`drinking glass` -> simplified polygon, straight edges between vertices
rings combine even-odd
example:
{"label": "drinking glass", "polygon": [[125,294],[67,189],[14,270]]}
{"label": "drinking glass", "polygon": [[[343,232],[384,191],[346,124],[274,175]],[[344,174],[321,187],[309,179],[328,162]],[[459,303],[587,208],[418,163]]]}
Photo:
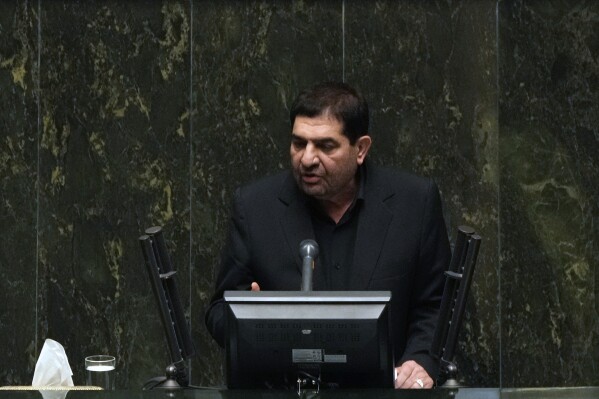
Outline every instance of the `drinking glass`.
{"label": "drinking glass", "polygon": [[97,386],[102,388],[105,390],[115,390],[115,372],[116,360],[114,356],[104,355],[95,355],[93,356],[89,356],[85,358],[86,378],[86,386]]}

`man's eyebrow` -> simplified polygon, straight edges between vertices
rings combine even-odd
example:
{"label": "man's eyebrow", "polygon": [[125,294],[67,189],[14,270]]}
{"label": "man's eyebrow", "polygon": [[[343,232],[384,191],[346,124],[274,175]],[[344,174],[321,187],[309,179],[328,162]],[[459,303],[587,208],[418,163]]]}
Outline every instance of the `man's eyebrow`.
{"label": "man's eyebrow", "polygon": [[[336,143],[338,141],[331,137],[324,137],[326,138],[319,139],[315,139],[309,140],[312,141],[316,144]],[[292,140],[304,141],[310,141],[306,139],[302,137],[292,133]]]}

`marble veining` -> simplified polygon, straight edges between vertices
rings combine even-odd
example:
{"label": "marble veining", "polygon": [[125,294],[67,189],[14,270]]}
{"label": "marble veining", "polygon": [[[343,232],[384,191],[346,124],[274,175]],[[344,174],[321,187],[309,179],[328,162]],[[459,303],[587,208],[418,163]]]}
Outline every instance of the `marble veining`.
{"label": "marble veining", "polygon": [[82,1],[72,0],[28,2],[0,1],[0,194],[0,302],[0,334],[1,384],[29,384],[43,340],[50,337],[64,344],[78,385],[84,380],[83,357],[104,352],[118,356],[118,388],[136,388],[151,377],[162,375],[170,359],[137,239],[149,225],[163,225],[198,355],[189,365],[193,384],[218,385],[224,382],[223,352],[212,342],[203,325],[203,311],[209,301],[228,222],[229,203],[234,189],[243,183],[288,167],[289,105],[299,90],[318,81],[347,79],[370,99],[374,161],[435,178],[445,202],[444,214],[453,241],[457,225],[470,224],[484,237],[457,350],[460,379],[469,386],[566,386],[599,384],[599,282],[597,162],[598,155],[599,6],[590,1],[440,0],[425,2],[381,0],[279,1]]}
{"label": "marble veining", "polygon": [[599,254],[594,243],[597,237],[596,218],[598,211],[597,197],[598,121],[597,117],[598,39],[599,6],[581,1],[572,6],[553,1],[542,5],[514,2],[501,6],[500,19],[506,23],[500,26],[501,64],[500,145],[502,172],[502,263],[503,355],[504,385],[517,385],[522,378],[527,378],[530,385],[549,385],[557,380],[566,385],[597,384],[599,324],[597,302],[597,262]]}
{"label": "marble veining", "polygon": [[28,3],[12,1],[0,3],[0,113],[0,224],[2,228],[0,234],[0,338],[0,355],[3,365],[0,375],[1,384],[18,384],[24,382],[30,383],[32,375],[32,364],[38,353],[35,336],[37,328],[36,289],[37,265],[36,256],[37,190],[37,110],[36,83],[39,76],[39,66],[37,60],[38,44],[36,40],[37,15]]}

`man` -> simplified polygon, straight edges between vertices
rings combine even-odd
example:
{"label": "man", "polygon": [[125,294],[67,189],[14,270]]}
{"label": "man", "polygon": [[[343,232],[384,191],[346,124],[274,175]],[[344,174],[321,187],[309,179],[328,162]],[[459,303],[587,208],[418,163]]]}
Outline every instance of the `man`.
{"label": "man", "polygon": [[368,132],[369,115],[366,101],[351,87],[342,83],[323,83],[301,93],[292,106],[290,113],[292,128],[290,152],[292,170],[263,179],[236,191],[229,235],[216,285],[216,291],[206,315],[206,326],[219,344],[224,345],[224,306],[222,295],[225,290],[299,290],[301,283],[301,261],[298,251],[300,241],[313,238],[320,245],[320,254],[314,269],[314,290],[388,290],[392,292],[391,309],[391,331],[397,363],[396,372],[396,388],[431,388],[437,373],[437,362],[429,353],[442,294],[443,274],[449,262],[450,252],[438,189],[431,180],[371,165],[366,159],[372,142]]}

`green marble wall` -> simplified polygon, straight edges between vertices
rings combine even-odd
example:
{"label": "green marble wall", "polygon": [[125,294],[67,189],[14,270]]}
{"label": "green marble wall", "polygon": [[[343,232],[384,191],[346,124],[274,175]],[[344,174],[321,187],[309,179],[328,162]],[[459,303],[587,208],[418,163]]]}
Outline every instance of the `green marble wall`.
{"label": "green marble wall", "polygon": [[500,143],[499,148],[501,171],[501,230],[502,355],[503,385],[516,386],[523,380],[534,385],[590,385],[599,383],[599,238],[599,172],[597,166],[599,158],[599,4],[595,2],[552,2],[547,3],[505,2],[499,8],[500,77]]}
{"label": "green marble wall", "polygon": [[36,295],[38,280],[36,243],[37,217],[37,190],[38,162],[37,141],[39,126],[37,99],[37,89],[39,85],[39,63],[37,55],[39,45],[36,34],[37,16],[26,6],[15,2],[0,2],[0,92],[0,227],[0,343],[0,359],[3,365],[0,374],[0,385],[20,383],[37,357],[36,334],[39,328]]}
{"label": "green marble wall", "polygon": [[0,384],[30,384],[36,359],[47,336],[64,344],[78,383],[83,383],[83,357],[96,353],[112,353],[118,357],[118,387],[135,389],[152,376],[161,375],[169,360],[162,330],[136,238],[150,225],[164,225],[199,357],[191,362],[192,382],[203,386],[223,383],[222,354],[203,328],[203,310],[209,298],[227,222],[229,200],[234,187],[288,166],[288,106],[300,89],[325,79],[345,80],[362,90],[371,102],[375,161],[401,167],[437,179],[445,202],[445,214],[452,238],[457,225],[470,224],[484,237],[456,358],[466,384],[481,386],[598,385],[599,347],[599,253],[593,242],[599,235],[596,158],[598,154],[599,8],[594,2],[442,1],[127,1],[0,1],[0,243],[0,361]]}

